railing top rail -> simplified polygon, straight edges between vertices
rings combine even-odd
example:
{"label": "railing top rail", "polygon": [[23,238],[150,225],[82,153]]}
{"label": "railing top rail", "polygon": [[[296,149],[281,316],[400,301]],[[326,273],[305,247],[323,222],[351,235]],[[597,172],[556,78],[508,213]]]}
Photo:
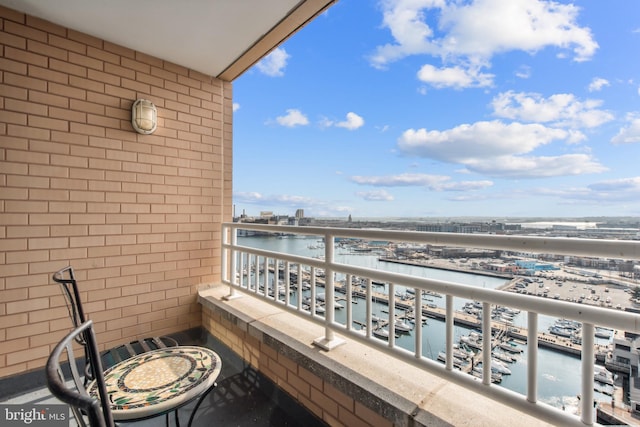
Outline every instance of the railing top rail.
{"label": "railing top rail", "polygon": [[288,233],[304,235],[315,235],[380,240],[454,246],[523,252],[565,255],[574,255],[632,260],[640,260],[640,241],[626,240],[570,238],[534,236],[473,234],[408,231],[322,227],[289,226],[242,223],[224,223],[223,227],[278,233]]}

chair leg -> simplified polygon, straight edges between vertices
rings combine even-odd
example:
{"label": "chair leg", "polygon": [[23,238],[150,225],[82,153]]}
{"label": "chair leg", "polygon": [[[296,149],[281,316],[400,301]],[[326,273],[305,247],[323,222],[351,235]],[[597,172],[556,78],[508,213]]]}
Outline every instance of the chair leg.
{"label": "chair leg", "polygon": [[197,410],[203,401],[206,396],[217,386],[217,383],[213,382],[215,383],[205,391],[200,397],[191,413],[188,424],[188,427],[191,427],[192,423],[192,422],[197,411]]}

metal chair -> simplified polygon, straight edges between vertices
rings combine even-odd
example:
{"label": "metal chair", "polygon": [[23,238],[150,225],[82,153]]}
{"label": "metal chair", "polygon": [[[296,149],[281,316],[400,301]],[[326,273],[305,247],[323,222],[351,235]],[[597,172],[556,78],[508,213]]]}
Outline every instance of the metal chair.
{"label": "metal chair", "polygon": [[[93,324],[90,320],[83,323],[66,336],[56,345],[48,359],[46,366],[46,375],[47,385],[52,394],[62,401],[70,405],[79,426],[106,427],[115,427],[109,404],[109,400],[102,372],[101,358],[99,353],[93,328]],[[90,397],[85,388],[83,379],[78,368],[78,362],[75,357],[73,349],[74,341],[84,341],[85,358],[92,371],[92,375],[96,382],[100,400]],[[63,374],[60,359],[65,351],[73,379],[67,383]]]}
{"label": "metal chair", "polygon": [[[177,340],[167,336],[141,338],[104,351],[101,354],[102,365],[106,369],[122,361],[141,353],[162,348],[178,346]],[[83,308],[77,282],[73,268],[70,265],[53,274],[53,280],[61,285],[63,290],[69,312],[70,317],[74,326],[77,327],[87,320]],[[93,378],[87,375],[87,381]],[[79,339],[79,343],[84,345]]]}
{"label": "metal chair", "polygon": [[[167,349],[167,347],[178,347],[177,341],[172,338],[164,336],[139,339],[99,353],[96,346],[95,350],[89,347],[97,345],[91,328],[91,334],[75,333],[68,340],[74,340],[85,348],[85,362],[83,383],[78,387],[81,395],[92,401],[85,389],[95,378],[97,387],[101,388],[98,382],[99,377],[104,387],[104,372],[110,368],[120,366],[122,362],[135,356],[154,350]],[[76,330],[92,321],[87,321],[81,301],[77,281],[72,267],[68,266],[53,274],[53,280],[62,286],[70,317]],[[190,416],[188,425],[190,426],[194,418],[195,413],[208,393],[217,385],[214,381],[210,386],[199,395],[197,402]],[[111,411],[111,406],[107,404],[109,411],[109,418],[105,415],[107,426],[113,425],[113,415]],[[172,408],[170,412],[174,412],[176,423],[179,427],[178,409],[183,405]],[[100,363],[95,364],[91,354],[95,354]],[[69,401],[60,399],[73,406],[76,400]],[[83,405],[93,405],[87,400],[82,400]],[[166,424],[169,425],[169,412],[166,412]],[[110,402],[109,396],[104,400],[100,392],[102,402]],[[119,421],[127,422],[135,419],[119,419]],[[79,417],[82,415],[79,411],[75,416]],[[74,378],[79,375],[74,371]],[[97,370],[100,375],[95,375]],[[105,424],[95,424],[101,426]],[[95,425],[91,422],[91,426]]]}

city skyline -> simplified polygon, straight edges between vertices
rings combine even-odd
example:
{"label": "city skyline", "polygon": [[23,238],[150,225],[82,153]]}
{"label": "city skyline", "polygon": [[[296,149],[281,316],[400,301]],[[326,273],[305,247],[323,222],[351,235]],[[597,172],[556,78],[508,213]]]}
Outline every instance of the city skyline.
{"label": "city skyline", "polygon": [[301,207],[309,217],[450,217],[462,216],[535,217],[639,216],[640,210],[640,178],[634,160],[640,157],[640,18],[640,5],[629,0],[613,3],[588,1],[578,4],[533,0],[486,0],[455,2],[441,0],[364,2],[341,0],[234,82],[234,205],[254,216],[264,210],[284,215]]}

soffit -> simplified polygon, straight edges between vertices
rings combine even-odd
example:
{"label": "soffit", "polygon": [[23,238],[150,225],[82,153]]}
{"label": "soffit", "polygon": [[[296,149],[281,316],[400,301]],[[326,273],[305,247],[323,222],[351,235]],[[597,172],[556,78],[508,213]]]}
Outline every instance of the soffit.
{"label": "soffit", "polygon": [[292,34],[333,3],[335,0],[95,0],[0,0],[1,5],[110,42],[210,75],[229,81],[234,79]]}

